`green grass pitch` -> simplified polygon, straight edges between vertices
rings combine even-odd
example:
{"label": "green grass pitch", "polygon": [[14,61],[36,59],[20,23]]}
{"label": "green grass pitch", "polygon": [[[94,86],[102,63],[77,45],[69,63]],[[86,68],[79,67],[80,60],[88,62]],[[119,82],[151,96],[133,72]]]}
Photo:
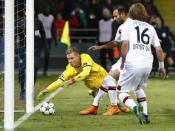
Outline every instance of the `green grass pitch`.
{"label": "green grass pitch", "polygon": [[[50,116],[46,116],[42,115],[39,111],[35,112],[28,120],[23,122],[19,127],[14,130],[19,131],[45,131],[43,130],[52,131],[174,131],[175,129],[175,86],[175,76],[170,76],[170,78],[166,80],[162,81],[157,78],[150,78],[148,83],[148,87],[146,89],[148,104],[148,110],[150,115],[151,123],[147,125],[139,125],[136,117],[132,112],[128,113],[120,113],[119,115],[111,116],[103,116],[102,113],[106,111],[109,106],[109,101],[107,95],[105,96],[100,105],[97,115],[85,116],[80,116],[79,111],[83,109],[92,104],[93,98],[87,94],[88,88],[82,83],[78,83],[63,90],[58,94],[51,100],[55,105],[56,109],[56,113]],[[40,76],[36,84],[35,90],[35,94],[44,87],[45,87],[53,81],[57,79],[57,75],[53,75],[48,77],[42,77]]]}

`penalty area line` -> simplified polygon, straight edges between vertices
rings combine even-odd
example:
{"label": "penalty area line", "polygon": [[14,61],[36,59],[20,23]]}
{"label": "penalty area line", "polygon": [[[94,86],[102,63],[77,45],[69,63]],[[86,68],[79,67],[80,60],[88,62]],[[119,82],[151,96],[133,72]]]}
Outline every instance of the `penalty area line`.
{"label": "penalty area line", "polygon": [[43,102],[48,101],[54,97],[56,95],[64,89],[61,87],[56,90],[56,91],[52,93],[43,100],[36,106],[35,105],[34,112],[30,113],[27,113],[25,114],[17,120],[14,124],[14,128],[16,128],[22,123],[26,120],[34,113],[38,110],[39,110],[39,109]]}

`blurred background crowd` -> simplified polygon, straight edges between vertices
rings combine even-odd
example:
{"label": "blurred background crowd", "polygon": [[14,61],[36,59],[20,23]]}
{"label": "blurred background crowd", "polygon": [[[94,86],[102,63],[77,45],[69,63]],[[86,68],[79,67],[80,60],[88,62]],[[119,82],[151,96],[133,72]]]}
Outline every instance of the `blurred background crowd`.
{"label": "blurred background crowd", "polygon": [[[111,49],[105,49],[98,51],[91,51],[87,49],[94,44],[102,45],[114,39],[118,28],[120,24],[113,20],[113,15],[112,17],[113,10],[120,6],[124,6],[128,10],[131,4],[141,2],[145,7],[149,16],[150,16],[148,22],[154,26],[156,30],[162,46],[164,52],[165,62],[165,66],[168,78],[170,72],[174,73],[175,67],[175,23],[174,25],[175,17],[175,7],[174,9],[175,1],[173,0],[165,0],[167,1],[159,0],[34,0],[35,4],[35,13],[34,18],[35,22],[34,29],[35,40],[34,42],[35,50],[34,54],[35,58],[35,81],[36,83],[38,69],[44,76],[48,76],[48,72],[56,72],[61,71],[66,68],[67,62],[65,52],[67,48],[65,44],[61,44],[60,40],[66,20],[69,22],[71,45],[76,47],[83,53],[87,53],[91,55],[94,60],[101,65],[107,70],[110,70],[112,64],[116,62],[120,56],[120,52],[118,47]],[[19,76],[18,74],[21,91],[20,94],[20,98],[24,100],[25,92],[25,79],[26,57],[26,25],[25,6],[26,8],[25,0],[15,0],[15,67],[18,68]],[[0,72],[3,72],[4,62],[4,0],[0,0]],[[152,74],[156,76],[157,68],[158,64],[156,59],[154,59]],[[152,50],[154,57],[156,51]]]}
{"label": "blurred background crowd", "polygon": [[[117,47],[113,49],[105,49],[98,52],[90,51],[87,48],[91,46],[96,43],[100,44],[104,44],[114,39],[116,34],[117,29],[120,25],[111,18],[113,18],[112,14],[113,10],[119,6],[123,6],[127,9],[129,9],[130,5],[134,3],[141,2],[145,7],[150,17],[149,21],[155,28],[159,37],[164,52],[165,58],[165,63],[168,74],[169,70],[174,71],[175,43],[175,39],[174,35],[175,29],[174,23],[175,15],[171,16],[174,2],[173,0],[164,1],[148,0],[43,0],[35,0],[35,63],[35,67],[36,73],[39,67],[43,67],[43,75],[47,75],[48,69],[64,69],[67,62],[65,55],[66,46],[60,43],[60,39],[66,21],[69,21],[70,33],[71,42],[72,46],[76,46],[80,51],[85,53],[89,53],[97,63],[101,64],[105,69],[109,70],[112,64],[116,62],[120,54]],[[22,66],[25,61],[25,53],[20,52],[25,52],[25,48],[20,48],[25,46],[25,0],[15,0],[16,8],[15,7],[16,13],[15,18],[17,19],[15,24],[17,28],[15,33],[17,34],[15,38],[17,42],[15,43],[16,50],[16,54],[21,57],[19,59],[23,59],[23,62],[18,61],[18,66]],[[1,29],[0,32],[0,46],[2,46],[3,40],[3,22],[0,22]],[[157,63],[155,59],[154,67],[157,67]],[[3,20],[3,15],[0,15],[0,19]],[[2,6],[4,0],[1,0],[1,8]],[[165,20],[168,16],[170,16],[169,20]],[[2,8],[0,13],[3,14]],[[23,65],[22,68],[26,68]],[[163,3],[167,3],[166,5]],[[168,25],[164,23],[168,23]],[[154,55],[154,49],[153,52]]]}
{"label": "blurred background crowd", "polygon": [[[170,28],[163,23],[165,23],[164,18],[159,11],[153,0],[46,0],[44,1],[40,0],[36,0],[35,3],[35,12],[38,18],[42,22],[46,32],[46,38],[49,44],[57,45],[59,42],[65,22],[68,20],[70,25],[70,30],[71,42],[74,44],[79,44],[81,52],[87,52],[87,45],[95,43],[104,44],[114,39],[119,24],[112,20],[112,13],[115,8],[119,6],[124,6],[127,10],[131,4],[135,3],[140,2],[144,5],[150,18],[149,20],[150,24],[154,25],[155,28],[161,41],[162,47],[164,51],[165,55],[165,63],[168,74],[169,70],[169,67],[174,67],[174,48],[175,38],[173,33],[173,29]],[[115,49],[106,49],[108,50],[103,50],[99,52],[99,56],[95,58],[102,66],[108,70],[109,70],[108,64],[113,64],[119,56]],[[157,67],[157,60],[154,61],[154,67]],[[93,52],[89,52],[93,55],[96,54]],[[51,33],[48,37],[49,29]],[[81,44],[85,44],[81,46]],[[154,49],[153,52],[154,55]]]}

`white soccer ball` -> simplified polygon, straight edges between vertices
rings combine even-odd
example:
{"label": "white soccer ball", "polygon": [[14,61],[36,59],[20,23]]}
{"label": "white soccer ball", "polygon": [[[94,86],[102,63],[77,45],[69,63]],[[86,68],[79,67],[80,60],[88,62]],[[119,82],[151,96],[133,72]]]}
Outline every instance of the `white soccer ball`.
{"label": "white soccer ball", "polygon": [[41,105],[40,110],[40,112],[45,115],[51,115],[55,113],[55,107],[53,103],[51,102],[45,102]]}

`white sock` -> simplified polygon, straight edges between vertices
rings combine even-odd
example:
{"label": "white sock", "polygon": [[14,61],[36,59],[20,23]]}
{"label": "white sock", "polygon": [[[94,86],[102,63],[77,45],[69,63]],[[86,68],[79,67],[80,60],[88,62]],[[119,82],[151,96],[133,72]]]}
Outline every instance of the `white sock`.
{"label": "white sock", "polygon": [[104,91],[100,89],[99,90],[96,96],[95,97],[92,105],[97,106],[98,106],[102,98],[105,94],[105,91]]}
{"label": "white sock", "polygon": [[120,93],[119,96],[120,100],[127,106],[131,109],[133,110],[133,109],[136,105],[136,104],[129,94],[127,93]]}
{"label": "white sock", "polygon": [[115,106],[114,105],[116,106],[118,102],[117,95],[117,94],[116,90],[108,90],[108,93],[110,101],[111,106]]}
{"label": "white sock", "polygon": [[145,93],[143,89],[140,89],[136,91],[136,95],[138,102],[143,108],[143,113],[146,115],[148,115],[147,106],[146,96]]}
{"label": "white sock", "polygon": [[112,76],[108,75],[109,76],[105,77],[103,82],[102,85],[104,88],[108,89],[108,94],[110,101],[110,103],[112,106],[117,105],[118,100],[117,99],[116,85],[117,87],[116,82],[116,81]]}

